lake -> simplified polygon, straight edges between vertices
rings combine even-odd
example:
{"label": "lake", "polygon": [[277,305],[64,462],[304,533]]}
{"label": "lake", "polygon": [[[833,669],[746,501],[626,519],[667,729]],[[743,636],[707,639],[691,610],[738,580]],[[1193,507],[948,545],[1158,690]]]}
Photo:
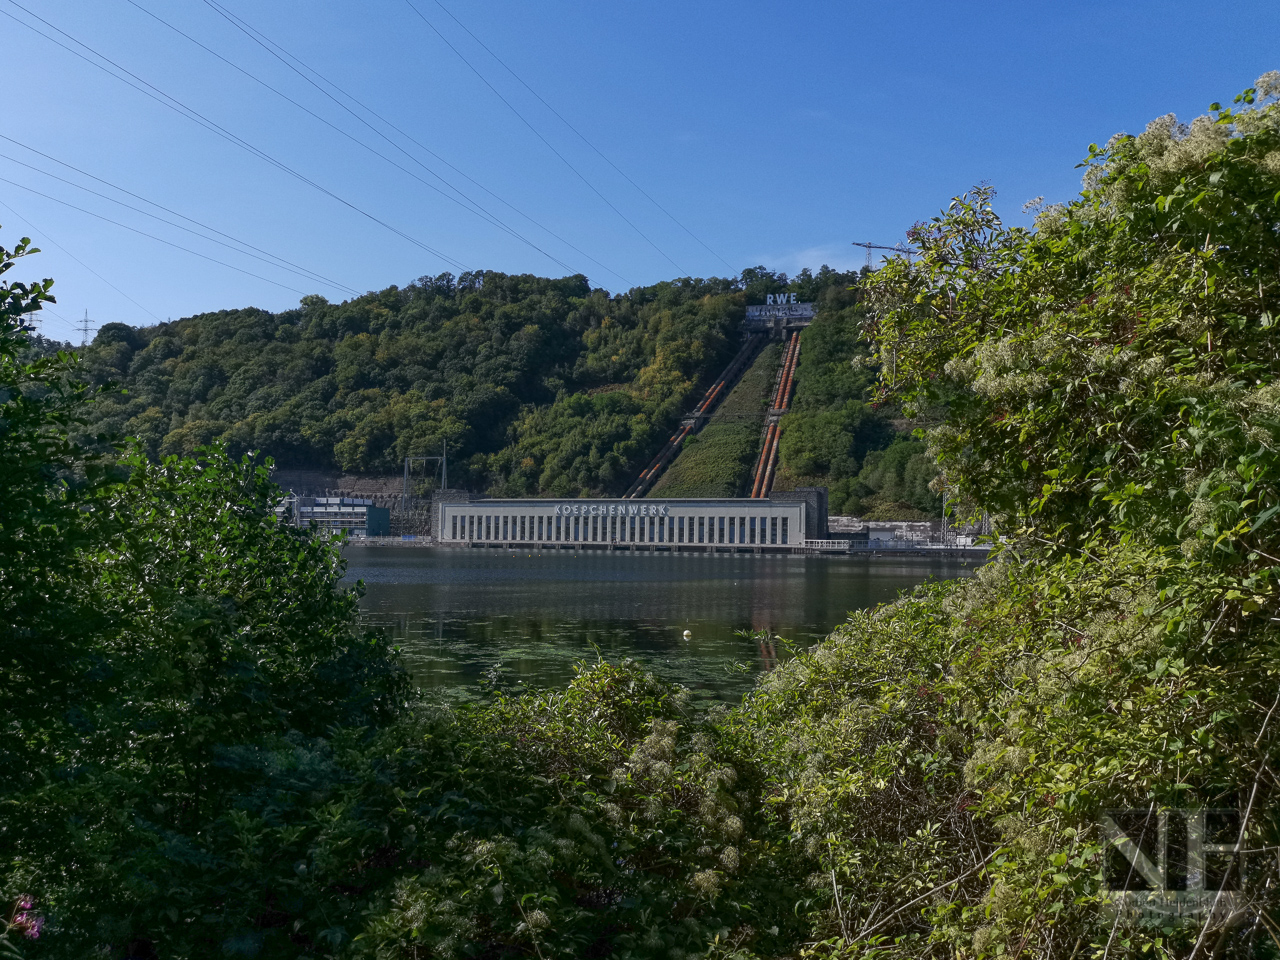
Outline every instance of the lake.
{"label": "lake", "polygon": [[[347,581],[364,580],[367,592],[361,601],[361,619],[367,628],[385,632],[401,644],[415,682],[448,698],[474,697],[486,675],[510,690],[561,687],[569,682],[579,661],[634,659],[657,674],[690,687],[698,697],[737,701],[760,674],[788,656],[787,643],[804,648],[823,638],[852,611],[888,601],[925,580],[968,576],[980,565],[977,561],[908,557],[656,554],[382,547],[347,545]],[[768,634],[769,639],[742,635],[744,631]]]}

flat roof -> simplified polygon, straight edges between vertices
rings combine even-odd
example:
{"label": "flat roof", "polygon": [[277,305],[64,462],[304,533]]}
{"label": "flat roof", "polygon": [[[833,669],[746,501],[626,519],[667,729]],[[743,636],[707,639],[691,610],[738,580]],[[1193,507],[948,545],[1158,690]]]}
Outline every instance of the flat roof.
{"label": "flat roof", "polygon": [[623,503],[630,505],[652,504],[657,503],[687,505],[716,505],[723,504],[746,505],[797,505],[806,503],[803,497],[781,499],[765,498],[695,498],[649,497],[634,499],[615,497],[599,497],[595,498],[479,498],[472,500],[439,500],[440,505],[449,506],[500,505],[511,504],[553,505],[564,504]]}

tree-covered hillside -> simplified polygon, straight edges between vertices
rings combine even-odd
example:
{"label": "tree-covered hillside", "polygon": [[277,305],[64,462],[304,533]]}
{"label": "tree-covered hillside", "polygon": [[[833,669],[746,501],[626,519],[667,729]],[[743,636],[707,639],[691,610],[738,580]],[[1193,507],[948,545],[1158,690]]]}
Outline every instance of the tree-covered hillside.
{"label": "tree-covered hillside", "polygon": [[861,301],[851,293],[838,297],[829,295],[821,301],[813,323],[803,331],[792,410],[781,419],[780,459],[775,489],[817,485],[828,486],[831,513],[887,520],[937,519],[941,512],[941,497],[929,487],[937,473],[936,463],[922,442],[911,440],[901,419],[896,405],[870,402],[877,369],[868,362],[868,348],[861,329],[867,315]]}
{"label": "tree-covered hillside", "polygon": [[337,544],[275,521],[276,489],[262,466],[215,449],[157,464],[127,453],[111,461],[70,434],[95,399],[71,354],[39,355],[23,320],[52,300],[52,281],[7,281],[4,272],[34,251],[25,239],[0,253],[0,958],[256,958],[260,960],[417,960],[433,958],[704,960],[1276,960],[1280,945],[1280,340],[1280,71],[1221,107],[1183,127],[1170,116],[1090,150],[1082,194],[1041,212],[1033,229],[1004,226],[982,186],[912,232],[921,256],[895,259],[873,279],[866,328],[882,365],[879,394],[910,410],[942,412],[927,436],[953,490],[991,515],[1003,545],[975,577],[919,586],[893,603],[855,613],[826,640],[775,668],[739,705],[706,709],[635,662],[584,664],[567,689],[505,694],[491,685],[480,700],[451,707],[416,695],[391,644],[359,634]]}
{"label": "tree-covered hillside", "polygon": [[283,466],[333,468],[366,473],[397,472],[406,455],[432,455],[448,442],[451,482],[477,490],[514,495],[620,492],[663,441],[704,382],[719,372],[738,345],[744,306],[773,292],[794,291],[804,300],[851,299],[857,276],[825,269],[791,278],[756,267],[735,278],[681,279],[613,295],[578,276],[553,279],[478,271],[455,278],[447,273],[333,305],[319,296],[305,297],[297,309],[276,313],[250,308],[207,313],[144,329],[108,323],[86,351],[87,368],[99,382],[114,382],[125,388],[97,406],[93,428],[140,438],[148,455],[185,454],[212,440],[225,440],[233,453],[260,449]]}

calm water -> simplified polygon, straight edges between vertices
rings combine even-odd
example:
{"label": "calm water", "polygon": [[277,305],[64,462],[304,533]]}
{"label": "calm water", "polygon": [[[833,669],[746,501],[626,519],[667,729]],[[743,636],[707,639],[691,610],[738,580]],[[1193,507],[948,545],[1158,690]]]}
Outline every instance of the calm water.
{"label": "calm water", "polygon": [[632,657],[660,675],[687,685],[701,696],[735,700],[751,686],[756,675],[787,656],[786,644],[741,635],[740,631],[764,631],[805,647],[825,636],[853,610],[888,601],[921,581],[971,575],[976,563],[942,559],[739,555],[613,554],[347,546],[348,580],[364,579],[368,591],[361,604],[363,622],[401,641],[416,681],[453,698],[472,695],[486,674],[497,670],[504,686],[524,690],[565,685],[572,676],[576,661]]}

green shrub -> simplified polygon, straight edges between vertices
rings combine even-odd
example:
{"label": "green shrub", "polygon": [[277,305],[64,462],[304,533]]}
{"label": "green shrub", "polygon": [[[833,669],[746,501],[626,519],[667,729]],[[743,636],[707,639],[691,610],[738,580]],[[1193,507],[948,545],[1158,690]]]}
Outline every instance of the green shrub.
{"label": "green shrub", "polygon": [[[70,359],[35,352],[17,320],[49,296],[47,284],[0,287],[0,557],[3,729],[0,745],[0,899],[9,903],[0,949],[35,956],[465,957],[478,956],[769,957],[1275,957],[1280,736],[1277,524],[1280,520],[1280,349],[1273,331],[1280,295],[1280,113],[1280,74],[1268,74],[1231,109],[1181,128],[1166,120],[1092,152],[1083,196],[1043,214],[1035,231],[1004,228],[981,188],[914,232],[920,258],[890,262],[876,278],[868,332],[892,371],[880,381],[889,402],[948,412],[927,438],[951,490],[993,513],[1006,546],[975,578],[921,587],[894,603],[856,614],[829,639],[770,674],[739,708],[692,713],[689,695],[630,664],[584,666],[568,689],[447,709],[411,699],[392,650],[352,632],[353,596],[335,589],[341,566],[330,546],[275,524],[265,470],[212,449],[154,466],[136,455],[115,465],[68,439],[84,400]],[[1238,811],[1244,890],[1229,912],[1144,916],[1112,908],[1102,814],[1118,807],[1164,813],[1212,807]],[[920,450],[906,443],[863,467],[893,491]]]}

